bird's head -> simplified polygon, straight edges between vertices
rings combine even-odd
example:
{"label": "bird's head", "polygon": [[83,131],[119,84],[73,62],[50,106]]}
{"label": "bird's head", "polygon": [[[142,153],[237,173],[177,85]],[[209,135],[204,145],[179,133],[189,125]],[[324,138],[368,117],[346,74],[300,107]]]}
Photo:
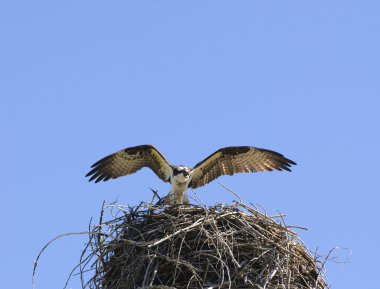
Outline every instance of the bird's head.
{"label": "bird's head", "polygon": [[189,181],[190,179],[190,169],[184,166],[173,166],[173,177],[175,181],[181,183],[185,183]]}

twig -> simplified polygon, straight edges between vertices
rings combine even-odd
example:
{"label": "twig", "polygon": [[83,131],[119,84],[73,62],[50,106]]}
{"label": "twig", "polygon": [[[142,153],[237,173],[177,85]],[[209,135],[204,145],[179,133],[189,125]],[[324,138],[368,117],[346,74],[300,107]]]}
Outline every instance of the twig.
{"label": "twig", "polygon": [[220,182],[218,182],[222,187],[233,194],[239,199],[239,203],[243,203],[242,198],[235,192],[230,189]]}
{"label": "twig", "polygon": [[34,262],[32,277],[32,288],[34,289],[35,287],[35,275],[38,264],[38,262],[42,254],[49,245],[53,242],[61,238],[66,236],[81,235],[86,235],[89,233],[86,231],[84,232],[75,232],[62,234],[57,236],[52,239],[42,248],[37,256],[36,260]]}

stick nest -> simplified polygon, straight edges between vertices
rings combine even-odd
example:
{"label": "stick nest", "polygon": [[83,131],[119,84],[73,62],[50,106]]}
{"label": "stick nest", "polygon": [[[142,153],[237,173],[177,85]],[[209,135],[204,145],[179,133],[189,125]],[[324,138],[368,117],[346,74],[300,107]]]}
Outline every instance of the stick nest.
{"label": "stick nest", "polygon": [[[195,205],[171,207],[141,204],[137,207],[127,208],[114,205],[102,208],[99,225],[92,227],[88,244],[82,255],[82,273],[92,269],[93,275],[83,287],[97,289],[124,289],[147,288],[153,289],[208,288],[265,288],[272,289],[279,288],[294,289],[312,288],[319,289],[328,288],[322,276],[324,262],[308,250],[295,232],[285,225],[282,215],[271,217],[250,206],[239,202],[232,205],[218,205],[207,208]],[[103,221],[104,215],[108,208],[111,212],[111,220]]]}

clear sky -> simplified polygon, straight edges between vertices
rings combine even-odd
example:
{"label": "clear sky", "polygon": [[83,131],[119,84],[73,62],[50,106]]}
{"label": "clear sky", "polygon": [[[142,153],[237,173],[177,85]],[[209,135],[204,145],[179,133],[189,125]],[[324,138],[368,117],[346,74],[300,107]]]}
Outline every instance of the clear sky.
{"label": "clear sky", "polygon": [[[1,207],[1,251],[0,274],[3,288],[30,288],[33,262],[43,245],[58,234],[86,230],[91,217],[97,218],[103,200],[133,205],[152,199],[149,187],[158,189],[161,194],[168,192],[169,186],[161,181],[147,168],[131,176],[99,184],[88,183],[84,176],[95,161],[122,148],[142,144],[153,144],[173,163],[191,166],[221,147],[232,145],[251,145],[278,151],[298,163],[292,173],[282,172],[247,174],[219,178],[221,182],[241,195],[244,201],[262,205],[270,213],[287,213],[287,223],[310,228],[300,234],[310,248],[326,254],[332,247],[349,248],[337,252],[344,264],[329,263],[327,267],[327,279],[334,289],[373,288],[377,282],[379,256],[379,178],[380,72],[379,1],[330,1],[159,1],[4,1],[0,3],[0,55]],[[36,289],[62,288],[70,271],[77,263],[87,237],[75,236],[58,240],[43,255],[37,272]],[[208,206],[218,202],[230,202],[236,198],[214,182],[196,192]],[[71,288],[80,288],[79,278],[73,278]]]}

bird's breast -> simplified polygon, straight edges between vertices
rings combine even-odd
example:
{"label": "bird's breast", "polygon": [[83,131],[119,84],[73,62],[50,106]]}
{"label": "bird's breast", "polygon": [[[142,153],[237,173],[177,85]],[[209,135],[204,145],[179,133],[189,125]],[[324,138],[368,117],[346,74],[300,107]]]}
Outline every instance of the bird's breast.
{"label": "bird's breast", "polygon": [[173,180],[171,184],[172,184],[172,190],[178,192],[182,192],[186,190],[188,186],[189,182],[190,181],[183,181]]}

